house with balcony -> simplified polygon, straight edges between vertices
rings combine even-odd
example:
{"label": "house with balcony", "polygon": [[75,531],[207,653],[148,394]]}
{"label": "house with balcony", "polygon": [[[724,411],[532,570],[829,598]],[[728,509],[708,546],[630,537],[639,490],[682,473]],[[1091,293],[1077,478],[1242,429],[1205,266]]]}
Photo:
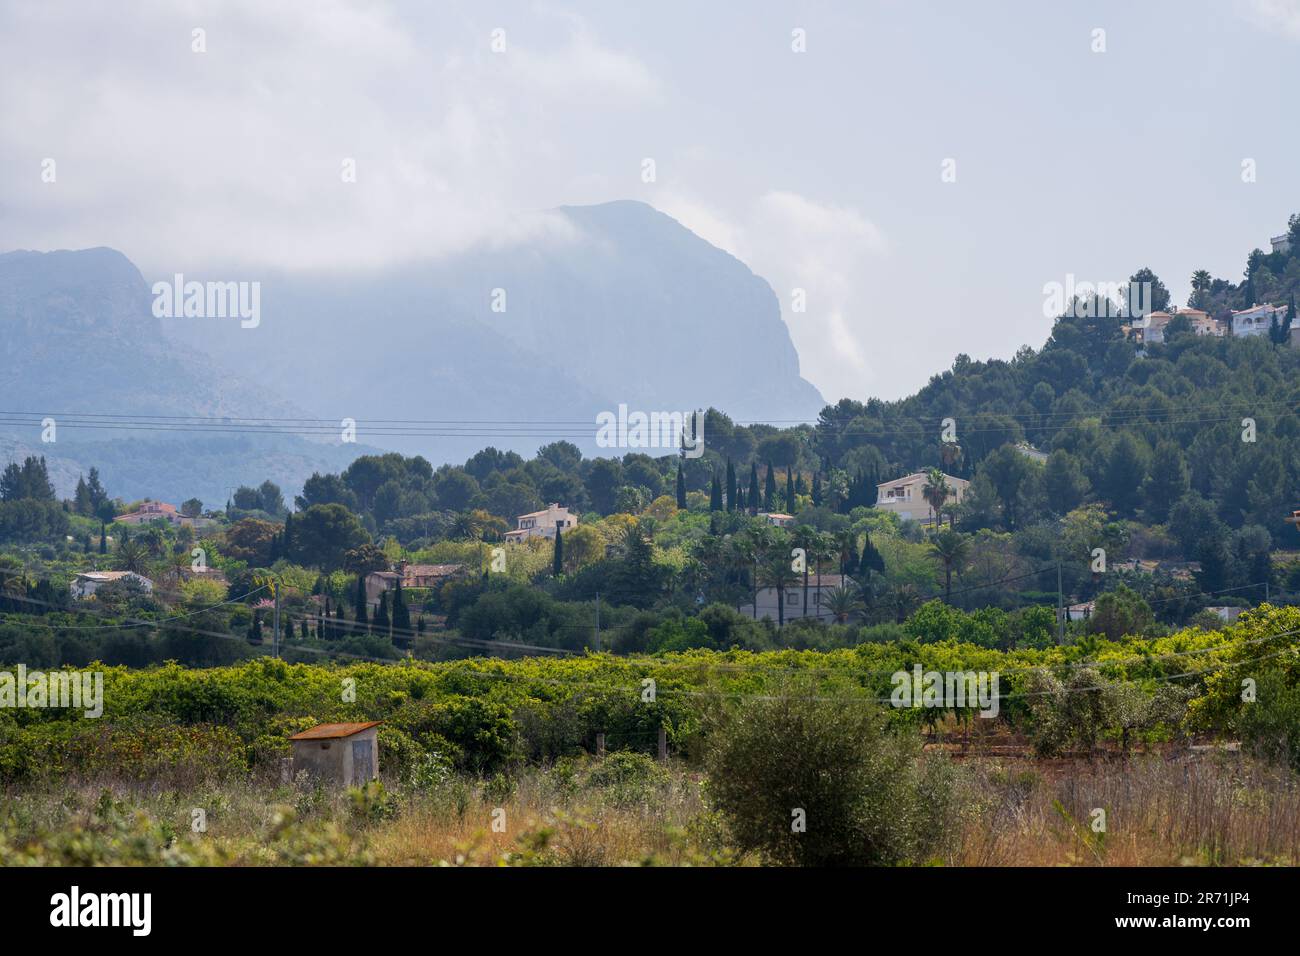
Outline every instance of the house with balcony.
{"label": "house with balcony", "polygon": [[1287,306],[1257,305],[1249,309],[1232,312],[1232,336],[1237,337],[1264,336],[1268,334],[1275,318],[1280,326],[1286,318]]}
{"label": "house with balcony", "polygon": [[[933,517],[930,504],[924,496],[924,490],[929,482],[928,472],[916,472],[891,481],[878,484],[876,508],[897,514],[904,520],[913,520],[930,523]],[[971,482],[967,480],[944,474],[943,478],[949,490],[945,507],[961,502],[967,493]]]}
{"label": "house with balcony", "polygon": [[519,543],[533,537],[554,538],[558,529],[562,532],[576,526],[578,522],[577,516],[570,514],[569,509],[552,502],[545,510],[517,516],[517,529],[504,534],[507,543]]}

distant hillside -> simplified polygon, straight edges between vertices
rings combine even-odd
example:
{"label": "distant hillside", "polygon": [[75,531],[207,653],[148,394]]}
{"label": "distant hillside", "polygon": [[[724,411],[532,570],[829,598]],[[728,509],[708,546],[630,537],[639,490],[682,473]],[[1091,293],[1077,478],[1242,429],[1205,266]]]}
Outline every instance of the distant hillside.
{"label": "distant hillside", "polygon": [[[800,377],[798,359],[772,289],[743,264],[642,202],[619,202],[556,210],[559,226],[548,239],[476,250],[445,260],[365,275],[295,275],[263,277],[263,325],[247,331],[230,322],[174,323],[167,330],[179,339],[210,351],[258,379],[280,381],[300,401],[324,415],[398,419],[567,421],[541,435],[514,435],[502,427],[406,438],[374,438],[372,442],[440,462],[462,460],[487,444],[529,454],[553,438],[567,438],[594,453],[595,415],[625,402],[644,411],[719,406],[739,418],[772,420],[814,417],[825,403],[815,388]],[[504,290],[505,312],[492,311],[495,289]]]}
{"label": "distant hillside", "polygon": [[[136,267],[118,251],[97,249],[43,253],[21,251],[0,255],[0,443],[0,462],[30,454],[46,455],[58,492],[69,494],[79,474],[98,466],[110,493],[128,498],[148,495],[180,501],[195,495],[212,504],[224,503],[229,487],[275,476],[290,492],[315,470],[338,469],[367,449],[355,445],[339,446],[291,435],[268,437],[161,430],[186,426],[159,418],[149,427],[135,427],[143,416],[299,417],[308,414],[276,392],[223,369],[204,354],[177,345],[162,335],[162,321],[152,314],[150,290]],[[36,416],[53,415],[57,426],[55,443],[42,443]],[[96,419],[103,427],[78,426],[89,416],[120,416]]]}

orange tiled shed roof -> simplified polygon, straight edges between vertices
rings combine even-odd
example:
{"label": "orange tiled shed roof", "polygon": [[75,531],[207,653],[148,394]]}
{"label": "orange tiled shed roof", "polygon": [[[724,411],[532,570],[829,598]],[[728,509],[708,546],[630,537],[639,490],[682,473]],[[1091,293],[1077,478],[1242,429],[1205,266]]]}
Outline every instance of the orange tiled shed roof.
{"label": "orange tiled shed roof", "polygon": [[289,740],[316,740],[346,738],[378,725],[382,721],[372,721],[359,723],[332,723],[322,724],[291,736]]}

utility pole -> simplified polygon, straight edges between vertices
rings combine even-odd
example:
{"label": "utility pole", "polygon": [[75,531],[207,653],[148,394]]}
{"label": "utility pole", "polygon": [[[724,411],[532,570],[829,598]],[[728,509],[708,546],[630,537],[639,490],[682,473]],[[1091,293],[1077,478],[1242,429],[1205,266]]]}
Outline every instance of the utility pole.
{"label": "utility pole", "polygon": [[1058,645],[1064,644],[1064,634],[1065,612],[1063,601],[1062,576],[1062,570],[1061,563],[1058,559],[1057,570],[1058,598]]}
{"label": "utility pole", "polygon": [[598,654],[600,651],[600,613],[599,592],[596,592],[595,599],[595,648]]}

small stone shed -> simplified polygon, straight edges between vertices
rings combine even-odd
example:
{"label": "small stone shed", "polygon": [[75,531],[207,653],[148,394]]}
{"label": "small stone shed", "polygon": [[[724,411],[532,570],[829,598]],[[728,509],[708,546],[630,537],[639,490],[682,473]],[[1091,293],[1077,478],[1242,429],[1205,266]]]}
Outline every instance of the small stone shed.
{"label": "small stone shed", "polygon": [[377,729],[381,721],[359,723],[336,723],[322,724],[290,737],[292,749],[292,768],[294,775],[303,770],[324,782],[340,786],[360,786],[378,777]]}

